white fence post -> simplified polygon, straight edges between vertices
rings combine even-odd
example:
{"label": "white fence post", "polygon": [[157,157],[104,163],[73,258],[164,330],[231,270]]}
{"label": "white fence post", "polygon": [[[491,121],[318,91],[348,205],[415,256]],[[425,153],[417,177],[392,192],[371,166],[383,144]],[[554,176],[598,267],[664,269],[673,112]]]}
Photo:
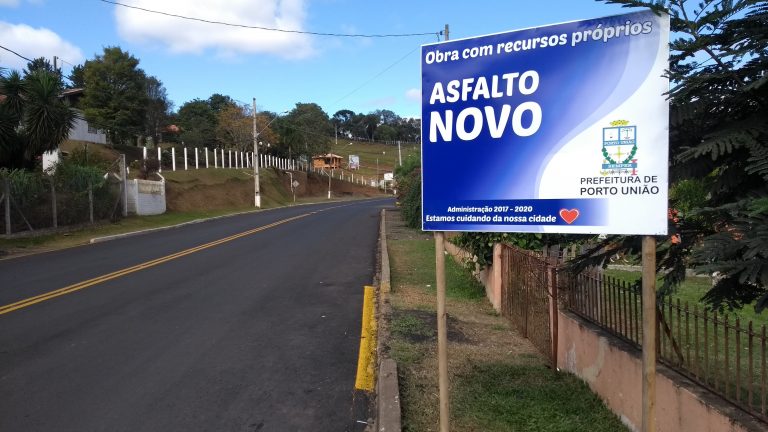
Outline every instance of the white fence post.
{"label": "white fence post", "polygon": [[232,168],[232,154],[231,150],[228,150],[228,164],[229,168]]}
{"label": "white fence post", "polygon": [[161,153],[161,149],[158,145],[157,150],[158,169],[158,172],[162,173],[162,162]]}
{"label": "white fence post", "polygon": [[184,162],[184,169],[187,170],[188,170],[188,152],[186,147],[185,146],[183,150]]}
{"label": "white fence post", "polygon": [[206,168],[209,168],[209,160],[208,151],[207,147],[204,147],[205,153],[205,164]]}
{"label": "white fence post", "polygon": [[147,158],[147,148],[145,145],[142,150],[143,150],[143,160],[146,160]]}
{"label": "white fence post", "polygon": [[217,168],[218,168],[218,150],[214,148],[213,150],[214,160],[214,167]]}
{"label": "white fence post", "polygon": [[176,164],[175,151],[175,147],[173,147],[171,148],[172,166],[172,170],[175,171],[176,171]]}
{"label": "white fence post", "polygon": [[199,169],[199,154],[198,149],[199,148],[195,147],[195,169]]}

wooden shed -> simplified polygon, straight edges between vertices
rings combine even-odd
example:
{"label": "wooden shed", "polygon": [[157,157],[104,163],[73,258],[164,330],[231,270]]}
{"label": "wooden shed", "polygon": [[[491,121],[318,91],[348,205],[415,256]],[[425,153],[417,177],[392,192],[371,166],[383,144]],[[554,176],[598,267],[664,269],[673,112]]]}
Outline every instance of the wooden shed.
{"label": "wooden shed", "polygon": [[338,169],[342,167],[343,157],[331,153],[327,153],[329,154],[314,156],[312,159],[313,167],[317,169]]}

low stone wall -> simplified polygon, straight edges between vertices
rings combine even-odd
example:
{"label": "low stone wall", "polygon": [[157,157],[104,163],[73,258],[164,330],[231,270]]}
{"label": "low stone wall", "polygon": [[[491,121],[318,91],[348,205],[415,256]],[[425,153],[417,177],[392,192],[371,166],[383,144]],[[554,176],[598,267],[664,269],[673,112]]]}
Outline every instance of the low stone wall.
{"label": "low stone wall", "polygon": [[[642,361],[638,350],[569,312],[559,311],[558,332],[559,338],[557,362],[560,369],[573,373],[585,381],[595,393],[599,395],[609,408],[618,415],[627,426],[634,431],[640,431],[642,410]],[[657,392],[656,407],[656,432],[694,431],[699,432],[748,432],[766,430],[759,422],[676,372],[658,363],[656,381]]]}
{"label": "low stone wall", "polygon": [[155,215],[165,213],[166,209],[165,181],[153,181],[147,180],[135,179],[127,182],[128,210],[129,214],[144,215]]}
{"label": "low stone wall", "polygon": [[[558,314],[558,345],[557,362],[558,368],[580,376],[606,404],[633,431],[640,431],[642,404],[642,362],[638,350],[599,328],[569,312],[560,310]],[[656,432],[694,431],[699,432],[756,432],[765,430],[765,425],[702,387],[663,365],[657,364]],[[493,265],[474,274],[485,287],[487,297],[496,311],[500,311],[501,301],[501,246],[496,244],[493,255]],[[468,252],[446,241],[446,251],[458,259],[465,260],[471,256]]]}

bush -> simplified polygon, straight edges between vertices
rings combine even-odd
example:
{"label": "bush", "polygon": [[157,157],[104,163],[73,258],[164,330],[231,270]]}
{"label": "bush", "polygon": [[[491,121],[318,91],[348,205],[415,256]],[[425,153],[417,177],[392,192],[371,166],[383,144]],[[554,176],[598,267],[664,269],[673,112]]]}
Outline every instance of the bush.
{"label": "bush", "polygon": [[[565,246],[591,238],[593,236],[585,235],[549,234],[533,233],[513,233],[491,232],[466,232],[453,239],[454,243],[477,257],[476,263],[482,268],[492,264],[493,250],[494,243],[504,243],[513,245],[526,250],[538,251],[542,250],[544,246],[549,246],[558,245]],[[471,263],[466,263],[474,270],[474,261]]]}
{"label": "bush", "polygon": [[414,228],[421,228],[421,172],[419,160],[413,159],[407,159],[405,163],[401,166],[396,168],[395,173],[398,191],[398,198],[402,211],[402,216],[407,226]]}
{"label": "bush", "polygon": [[421,228],[421,170],[415,170],[405,177],[402,182],[398,182],[399,187],[398,192],[398,196],[402,211],[402,216],[408,227],[415,228]]}
{"label": "bush", "polygon": [[155,158],[147,158],[144,163],[141,169],[140,174],[141,178],[146,180],[150,178],[159,171],[160,167],[160,162]]}

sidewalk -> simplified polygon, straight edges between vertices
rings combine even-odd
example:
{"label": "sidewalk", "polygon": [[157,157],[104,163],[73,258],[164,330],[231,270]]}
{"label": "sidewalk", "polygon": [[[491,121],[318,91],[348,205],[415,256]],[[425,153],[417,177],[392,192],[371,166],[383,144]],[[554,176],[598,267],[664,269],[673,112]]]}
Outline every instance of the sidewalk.
{"label": "sidewalk", "polygon": [[[484,290],[461,265],[448,258],[446,262],[449,354],[449,371],[451,386],[451,431],[615,431],[626,430],[621,423],[584,384],[569,374],[554,372],[547,367],[547,362],[528,341],[520,336],[506,319],[497,315],[484,297]],[[435,291],[434,286],[434,241],[432,235],[405,227],[398,211],[387,210],[386,229],[392,276],[391,313],[389,325],[390,336],[384,347],[398,364],[403,431],[436,431],[438,420]]]}

